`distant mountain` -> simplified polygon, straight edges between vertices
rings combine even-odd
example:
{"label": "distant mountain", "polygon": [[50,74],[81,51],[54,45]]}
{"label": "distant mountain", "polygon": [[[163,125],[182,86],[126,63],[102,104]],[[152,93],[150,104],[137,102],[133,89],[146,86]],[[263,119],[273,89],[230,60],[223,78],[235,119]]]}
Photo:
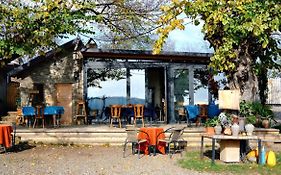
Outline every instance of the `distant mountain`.
{"label": "distant mountain", "polygon": [[[97,97],[93,97],[88,99],[88,107],[91,109],[96,109],[101,110],[103,107],[103,102],[102,98]],[[106,98],[105,99],[105,107],[108,106],[115,104],[126,105],[126,97],[108,97]],[[131,104],[145,104],[145,99],[135,98],[131,98],[130,101]]]}

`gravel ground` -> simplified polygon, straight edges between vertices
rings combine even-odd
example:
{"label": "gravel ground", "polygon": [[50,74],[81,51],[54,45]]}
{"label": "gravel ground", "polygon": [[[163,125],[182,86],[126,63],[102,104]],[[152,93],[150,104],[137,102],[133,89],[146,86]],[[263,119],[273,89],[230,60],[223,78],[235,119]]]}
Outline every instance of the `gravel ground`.
{"label": "gravel ground", "polygon": [[26,146],[19,151],[0,154],[0,174],[5,175],[16,174],[33,175],[31,174],[42,175],[48,174],[65,175],[89,175],[87,174],[96,175],[159,175],[157,174],[166,175],[188,175],[207,174],[184,169],[177,165],[177,161],[181,158],[180,154],[175,154],[171,160],[169,156],[157,154],[156,156],[142,156],[139,160],[137,155],[128,154],[126,158],[122,158],[122,147],[114,146],[107,147],[105,146],[69,146],[47,145],[37,145],[35,146]]}

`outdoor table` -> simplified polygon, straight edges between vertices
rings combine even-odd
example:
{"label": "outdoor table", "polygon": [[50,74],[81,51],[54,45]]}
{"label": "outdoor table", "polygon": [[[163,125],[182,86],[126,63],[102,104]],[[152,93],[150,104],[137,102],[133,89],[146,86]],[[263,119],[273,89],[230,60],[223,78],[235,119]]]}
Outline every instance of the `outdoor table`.
{"label": "outdoor table", "polygon": [[[44,107],[44,115],[49,115],[53,116],[53,126],[59,125],[59,120],[61,115],[64,114],[64,108],[61,106],[48,106]],[[36,116],[35,115],[35,108],[31,106],[24,106],[22,109],[23,115],[24,117],[28,117],[27,125],[28,124],[29,124],[28,122],[30,121],[30,117]]]}
{"label": "outdoor table", "polygon": [[53,124],[54,128],[55,126],[59,126],[60,123],[59,122],[61,116],[64,112],[64,108],[61,106],[46,106],[44,109],[44,115],[52,115],[53,117]]}
{"label": "outdoor table", "polygon": [[6,148],[12,147],[11,146],[11,134],[13,131],[12,126],[4,124],[0,124],[0,145],[2,145]]}
{"label": "outdoor table", "polygon": [[[165,150],[166,146],[165,143],[163,143],[157,144],[157,137],[158,135],[158,139],[165,139],[164,129],[163,128],[151,127],[143,127],[139,129],[141,130],[139,131],[144,131],[142,132],[139,132],[138,138],[141,139],[146,139],[147,137],[148,136],[144,133],[143,132],[145,132],[148,134],[149,138],[149,143],[142,144],[140,149],[147,155],[149,154],[149,146],[153,146],[155,150],[156,148],[160,153],[165,154]],[[157,145],[157,149],[156,146],[156,144]]]}
{"label": "outdoor table", "polygon": [[[232,141],[238,141],[240,146],[240,141],[243,140],[256,140],[258,145],[259,156],[258,161],[259,159],[259,163],[261,163],[261,139],[257,136],[240,136],[242,135],[237,136],[221,135],[202,135],[201,138],[201,142],[200,157],[203,158],[204,140],[204,138],[212,139],[212,164],[214,164],[215,156],[215,144],[217,140],[220,140],[222,142],[219,144],[223,144],[225,148],[233,146],[232,143]],[[238,153],[240,156],[240,149],[239,147],[238,152],[231,150],[231,153],[233,156],[237,156]],[[229,142],[230,142],[230,144],[226,143]]]}

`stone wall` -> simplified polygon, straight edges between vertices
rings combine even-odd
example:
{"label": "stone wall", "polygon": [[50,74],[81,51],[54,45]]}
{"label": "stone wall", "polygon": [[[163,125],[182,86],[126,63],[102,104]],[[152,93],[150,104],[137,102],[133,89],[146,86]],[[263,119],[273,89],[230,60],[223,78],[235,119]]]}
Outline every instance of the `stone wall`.
{"label": "stone wall", "polygon": [[[72,114],[75,114],[75,102],[79,100],[83,99],[83,74],[82,67],[76,69],[75,66],[82,66],[82,64],[77,64],[77,61],[75,60],[75,56],[71,51],[71,53],[60,55],[53,58],[49,58],[45,61],[33,67],[30,71],[25,77],[20,80],[20,93],[22,106],[28,105],[29,92],[34,89],[34,83],[43,84],[44,92],[44,96],[45,104],[50,105],[56,105],[56,84],[72,84],[72,103],[71,101],[72,107]],[[77,73],[78,77],[75,78],[75,70]],[[47,59],[46,57],[42,59]]]}

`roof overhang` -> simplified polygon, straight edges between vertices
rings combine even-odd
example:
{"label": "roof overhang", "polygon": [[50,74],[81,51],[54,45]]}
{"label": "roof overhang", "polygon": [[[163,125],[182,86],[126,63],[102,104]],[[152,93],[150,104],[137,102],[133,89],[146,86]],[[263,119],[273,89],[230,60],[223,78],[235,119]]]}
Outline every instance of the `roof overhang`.
{"label": "roof overhang", "polygon": [[95,49],[89,48],[91,49],[82,49],[81,52],[83,56],[84,59],[92,58],[107,59],[126,59],[131,60],[129,59],[136,60],[155,60],[166,62],[180,62],[196,64],[205,64],[205,65],[209,64],[210,60],[210,57],[214,54],[210,53],[205,53],[183,52],[162,52],[159,54],[153,54],[152,51],[130,50],[115,50],[111,49],[105,50],[99,49]]}

